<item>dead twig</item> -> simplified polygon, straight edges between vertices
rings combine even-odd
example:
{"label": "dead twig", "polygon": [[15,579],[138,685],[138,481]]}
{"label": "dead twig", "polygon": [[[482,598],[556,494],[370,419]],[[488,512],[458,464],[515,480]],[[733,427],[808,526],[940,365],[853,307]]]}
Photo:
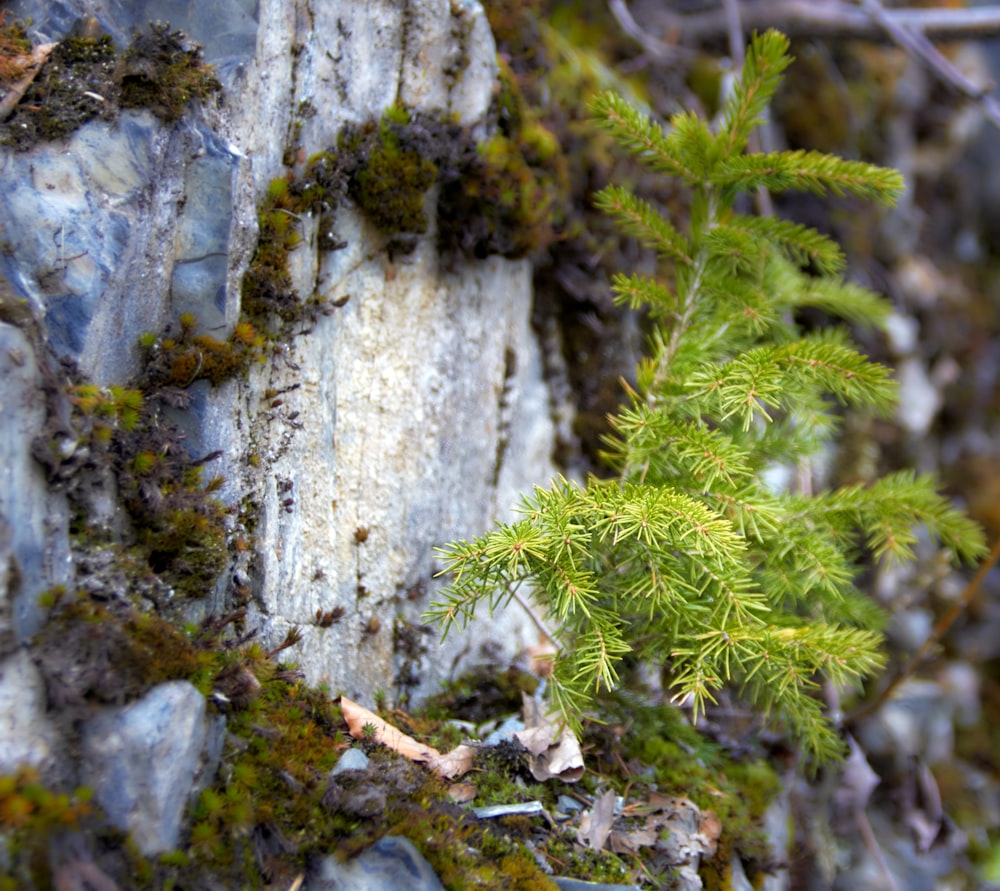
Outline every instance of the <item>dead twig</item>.
{"label": "dead twig", "polygon": [[1000,559],[1000,539],[998,539],[993,548],[959,598],[951,608],[935,625],[928,637],[898,675],[870,702],[856,710],[846,718],[845,725],[850,726],[876,712],[892,695],[903,682],[914,675],[923,662],[973,600],[986,576]]}
{"label": "dead twig", "polygon": [[[744,48],[746,40],[741,15],[739,0],[723,0],[723,7],[726,15],[727,33],[733,68],[736,72],[742,69],[745,59],[745,52]],[[763,187],[758,187],[756,194],[757,210],[761,216],[774,216],[774,207],[769,192]],[[749,136],[749,149],[754,152],[761,152],[766,139],[767,124],[766,121],[762,130],[755,129]]]}
{"label": "dead twig", "polygon": [[[745,0],[739,4],[742,23],[746,30],[763,30],[774,26],[791,37],[880,39],[884,37],[884,27],[856,5],[840,0]],[[920,33],[931,39],[948,40],[980,39],[1000,35],[1000,4],[974,8],[896,8],[884,11],[893,24]],[[659,23],[688,43],[725,35],[728,28],[728,13],[725,9],[683,14],[663,11],[659,13]]]}
{"label": "dead twig", "polygon": [[647,55],[658,61],[689,61],[693,58],[694,54],[690,49],[656,39],[650,31],[640,26],[635,20],[627,6],[625,0],[609,0],[609,8],[622,30],[639,44]]}
{"label": "dead twig", "polygon": [[978,103],[989,120],[1000,129],[1000,103],[988,94],[995,84],[977,84],[940,52],[930,41],[925,34],[894,19],[878,0],[859,0],[860,4],[898,45],[923,63],[943,82],[962,94]]}
{"label": "dead twig", "polygon": [[58,43],[50,43],[36,45],[29,56],[18,56],[5,60],[12,66],[17,66],[22,73],[21,77],[15,81],[6,85],[7,92],[0,100],[0,121],[6,120],[12,113],[30,86],[55,47]]}

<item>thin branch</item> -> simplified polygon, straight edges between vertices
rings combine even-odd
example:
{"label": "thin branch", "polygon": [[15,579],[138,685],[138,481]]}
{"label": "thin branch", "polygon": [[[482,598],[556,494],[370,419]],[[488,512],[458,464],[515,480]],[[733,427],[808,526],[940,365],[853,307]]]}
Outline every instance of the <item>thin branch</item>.
{"label": "thin branch", "polygon": [[898,45],[930,68],[937,77],[957,91],[978,103],[988,118],[1000,129],[1000,102],[986,94],[993,89],[993,84],[981,85],[972,80],[934,46],[925,34],[898,22],[882,5],[878,0],[859,0],[860,4]]}
{"label": "thin branch", "polygon": [[744,46],[745,42],[744,31],[741,18],[740,5],[738,0],[723,0],[723,6],[726,16],[727,36],[734,69],[738,71],[743,67],[745,55]]}
{"label": "thin branch", "polygon": [[[745,60],[745,36],[741,16],[739,0],[723,0],[723,6],[726,14],[728,39],[733,68],[737,72],[742,70]],[[774,208],[770,193],[762,186],[756,190],[756,200],[758,212],[762,216],[774,216]],[[749,136],[749,147],[751,151],[760,152],[762,148],[761,144],[764,140],[760,134],[760,130],[755,129]]]}
{"label": "thin branch", "polygon": [[936,624],[927,638],[903,669],[881,692],[877,697],[851,714],[845,721],[845,725],[852,725],[877,711],[892,695],[903,682],[913,676],[934,647],[938,644],[957,619],[968,607],[976,595],[985,577],[1000,559],[1000,538],[998,538],[991,551],[954,605]]}
{"label": "thin branch", "polygon": [[658,61],[677,60],[690,61],[694,55],[689,48],[682,47],[657,40],[650,32],[642,27],[636,22],[626,4],[625,0],[609,0],[609,8],[622,30],[639,44],[647,55]]}
{"label": "thin branch", "polygon": [[[754,30],[776,27],[791,37],[822,37],[880,39],[884,36],[883,27],[872,19],[870,15],[853,4],[839,0],[744,0],[740,5],[740,15],[745,29]],[[894,25],[922,33],[929,38],[944,40],[962,40],[994,37],[1000,34],[1000,4],[976,8],[896,8],[885,11]],[[725,10],[714,10],[709,12],[685,14],[660,12],[661,22],[687,42],[695,42],[727,34],[727,14]]]}

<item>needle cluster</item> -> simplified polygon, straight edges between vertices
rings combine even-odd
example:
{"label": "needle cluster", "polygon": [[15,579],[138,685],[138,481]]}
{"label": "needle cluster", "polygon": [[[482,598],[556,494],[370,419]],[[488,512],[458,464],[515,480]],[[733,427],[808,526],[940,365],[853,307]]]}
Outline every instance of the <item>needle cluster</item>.
{"label": "needle cluster", "polygon": [[780,719],[809,755],[825,760],[841,753],[841,742],[815,694],[823,681],[854,686],[883,668],[881,610],[854,585],[862,566],[874,560],[908,560],[921,527],[960,559],[973,560],[983,553],[981,531],[937,492],[934,479],[908,472],[890,474],[870,484],[802,492],[769,484],[775,468],[804,468],[836,439],[842,407],[890,415],[897,391],[888,369],[859,353],[842,324],[805,332],[795,320],[809,306],[859,326],[883,324],[890,306],[877,295],[840,277],[845,257],[833,239],[797,223],[742,213],[736,199],[758,189],[857,196],[890,206],[904,187],[899,172],[816,152],[749,153],[748,142],[791,60],[786,37],[773,31],[752,38],[741,74],[715,127],[693,113],[676,114],[665,128],[610,92],[594,99],[591,109],[600,126],[651,169],[680,178],[691,193],[690,217],[680,226],[623,186],[607,187],[595,199],[628,233],[656,249],[671,271],[660,279],[619,273],[612,282],[619,302],[647,310],[654,324],[650,353],[638,370],[638,386],[613,421],[608,454],[619,474],[616,480],[589,479],[584,485],[562,479],[523,498],[519,518],[473,541],[454,542],[441,551],[451,582],[428,613],[445,630],[466,624],[481,603],[496,610],[525,585],[557,627],[553,698],[569,720],[577,721],[596,691],[616,686],[624,658],[663,665],[676,699],[692,704],[697,717],[723,685],[734,684],[763,712]]}

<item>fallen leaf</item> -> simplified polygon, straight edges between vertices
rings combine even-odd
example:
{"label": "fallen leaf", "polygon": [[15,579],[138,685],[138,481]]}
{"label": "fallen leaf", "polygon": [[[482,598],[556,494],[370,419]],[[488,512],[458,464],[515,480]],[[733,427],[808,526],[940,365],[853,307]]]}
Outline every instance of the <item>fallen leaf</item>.
{"label": "fallen leaf", "polygon": [[847,813],[856,814],[863,812],[874,789],[880,782],[880,778],[870,766],[862,749],[849,733],[847,737],[850,753],[842,766],[840,783],[835,793],[835,800],[838,806]]}
{"label": "fallen leaf", "polygon": [[614,812],[617,796],[614,790],[608,790],[595,802],[592,810],[582,815],[577,833],[577,840],[580,844],[585,845],[596,851],[602,850],[609,835],[614,818]]}
{"label": "fallen leaf", "polygon": [[577,739],[570,729],[553,721],[545,714],[541,703],[526,694],[522,694],[525,729],[513,734],[529,752],[529,770],[539,783],[554,778],[567,782],[575,782],[583,775],[584,769],[582,754]]}
{"label": "fallen leaf", "polygon": [[721,835],[722,827],[721,821],[714,811],[709,810],[702,812],[698,828],[698,836],[702,837],[703,853],[709,857],[714,856],[717,846],[718,840]]}
{"label": "fallen leaf", "polygon": [[[338,700],[345,721],[354,739],[372,739],[390,748],[399,754],[415,762],[424,763],[444,779],[452,779],[463,775],[471,769],[477,751],[473,746],[461,745],[443,755],[434,748],[418,742],[369,710],[342,695]],[[372,728],[366,733],[365,727]]]}
{"label": "fallen leaf", "polygon": [[472,801],[475,797],[477,793],[477,789],[472,783],[455,783],[450,785],[448,792],[449,798],[456,803],[463,804]]}
{"label": "fallen leaf", "polygon": [[478,752],[477,748],[463,744],[444,754],[433,758],[428,762],[432,770],[444,779],[451,779],[462,776],[472,769],[475,757]]}
{"label": "fallen leaf", "polygon": [[651,829],[641,829],[629,832],[613,830],[609,837],[609,847],[615,854],[638,854],[641,847],[654,845],[658,838],[658,833]]}
{"label": "fallen leaf", "polygon": [[555,658],[558,650],[548,637],[540,635],[538,644],[527,648],[527,653],[529,660],[529,669],[531,673],[540,678],[549,678],[553,672]]}
{"label": "fallen leaf", "polygon": [[[390,724],[369,710],[341,695],[338,700],[345,720],[352,736],[356,739],[371,739],[388,747],[413,761],[428,763],[441,757],[441,753],[432,747],[419,743]],[[365,727],[373,728],[366,733]]]}

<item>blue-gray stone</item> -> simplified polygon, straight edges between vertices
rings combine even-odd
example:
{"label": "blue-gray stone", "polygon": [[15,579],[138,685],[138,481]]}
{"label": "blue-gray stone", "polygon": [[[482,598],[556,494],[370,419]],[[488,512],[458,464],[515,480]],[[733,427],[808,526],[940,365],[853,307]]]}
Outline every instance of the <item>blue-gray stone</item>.
{"label": "blue-gray stone", "polygon": [[[212,755],[217,746],[209,740],[205,699],[190,683],[174,680],[155,687],[143,698],[128,706],[106,709],[85,723],[81,733],[84,783],[94,788],[95,798],[113,825],[131,833],[140,851],[150,856],[174,849],[178,844],[183,811],[194,790],[200,767],[206,754]],[[217,723],[213,721],[213,733],[218,734]]]}
{"label": "blue-gray stone", "polygon": [[[0,426],[0,651],[5,650],[12,640],[22,641],[38,632],[47,612],[38,604],[38,593],[53,585],[70,581],[72,569],[67,538],[69,513],[64,496],[49,487],[41,466],[32,456],[32,441],[43,433],[46,416],[45,403],[34,347],[26,330],[0,321],[0,417],[4,418]],[[1,281],[0,300],[17,300]]]}
{"label": "blue-gray stone", "polygon": [[120,49],[131,43],[134,32],[147,30],[150,21],[165,21],[203,46],[203,55],[206,62],[217,65],[224,80],[226,70],[232,63],[249,60],[255,52],[258,25],[257,18],[257,0],[216,0],[194,3],[189,0],[93,0],[89,2],[66,0],[14,0],[6,5],[13,15],[31,21],[30,34],[39,42],[55,41],[65,37],[80,16],[94,16],[104,31],[111,34]]}
{"label": "blue-gray stone", "polygon": [[366,770],[369,764],[369,759],[365,753],[360,749],[356,748],[351,748],[345,751],[334,767],[330,772],[331,776],[336,775],[351,770]]}
{"label": "blue-gray stone", "polygon": [[608,884],[594,883],[577,879],[569,878],[554,878],[554,881],[561,891],[641,891],[637,885]]}
{"label": "blue-gray stone", "polygon": [[428,863],[408,839],[391,836],[385,836],[357,857],[347,862],[338,862],[335,857],[327,857],[322,860],[318,869],[307,878],[303,891],[388,891],[444,891],[444,887]]}
{"label": "blue-gray stone", "polygon": [[176,314],[191,312],[198,318],[202,328],[226,334],[227,318],[226,286],[229,269],[230,237],[238,174],[239,156],[228,144],[203,125],[195,124],[191,133],[196,147],[190,152],[195,156],[184,169],[184,204],[178,218],[174,239],[174,264],[171,282],[171,305]]}
{"label": "blue-gray stone", "polygon": [[[43,306],[49,341],[59,353],[77,360],[85,374],[100,383],[122,382],[138,370],[137,340],[144,331],[158,331],[183,312],[194,313],[203,329],[224,340],[236,318],[239,301],[231,257],[241,251],[232,241],[237,187],[247,159],[201,122],[189,118],[167,129],[149,111],[127,111],[114,124],[92,121],[64,142],[38,145],[28,152],[0,152],[0,174],[6,185],[0,197],[11,284],[23,299]],[[157,298],[169,284],[170,301]],[[165,216],[178,207],[173,220]]]}

